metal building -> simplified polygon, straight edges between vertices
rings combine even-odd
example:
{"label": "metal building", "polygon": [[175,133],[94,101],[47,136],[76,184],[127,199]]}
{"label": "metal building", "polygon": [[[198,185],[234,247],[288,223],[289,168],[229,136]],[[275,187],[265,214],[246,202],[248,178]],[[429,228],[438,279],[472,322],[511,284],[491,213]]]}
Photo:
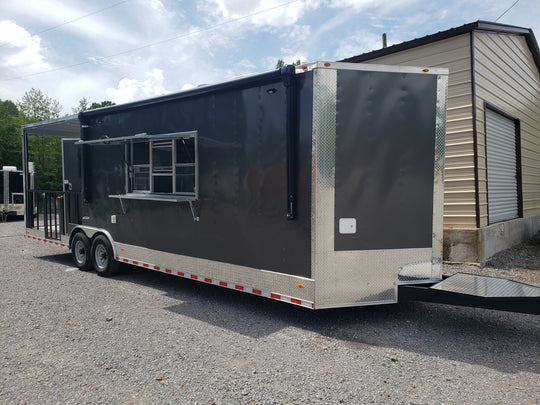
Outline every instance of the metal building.
{"label": "metal building", "polygon": [[444,67],[449,68],[446,146],[444,214],[445,259],[452,261],[484,262],[495,253],[531,237],[540,230],[540,51],[532,30],[508,25],[480,21],[346,59],[345,62]]}

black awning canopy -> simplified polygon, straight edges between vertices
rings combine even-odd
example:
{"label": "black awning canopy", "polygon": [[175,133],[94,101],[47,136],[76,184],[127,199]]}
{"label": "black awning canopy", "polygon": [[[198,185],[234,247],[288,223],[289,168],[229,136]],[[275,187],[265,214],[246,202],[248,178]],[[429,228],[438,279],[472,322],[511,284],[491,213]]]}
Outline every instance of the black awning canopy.
{"label": "black awning canopy", "polygon": [[77,115],[73,115],[64,117],[25,125],[23,125],[23,131],[27,134],[60,136],[66,138],[80,138],[80,122]]}

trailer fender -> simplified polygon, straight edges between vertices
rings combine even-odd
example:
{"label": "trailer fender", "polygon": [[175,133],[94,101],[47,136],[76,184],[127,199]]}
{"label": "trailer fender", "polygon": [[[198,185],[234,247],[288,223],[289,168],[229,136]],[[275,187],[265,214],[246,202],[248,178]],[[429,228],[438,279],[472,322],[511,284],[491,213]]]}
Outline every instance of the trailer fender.
{"label": "trailer fender", "polygon": [[100,235],[104,235],[109,241],[113,251],[113,256],[116,261],[117,256],[118,257],[114,240],[111,235],[107,230],[103,229],[86,226],[81,225],[76,227],[71,231],[69,241],[69,246],[71,247],[73,237],[76,233],[80,231],[84,233],[88,238],[88,239],[93,240],[96,236]]}

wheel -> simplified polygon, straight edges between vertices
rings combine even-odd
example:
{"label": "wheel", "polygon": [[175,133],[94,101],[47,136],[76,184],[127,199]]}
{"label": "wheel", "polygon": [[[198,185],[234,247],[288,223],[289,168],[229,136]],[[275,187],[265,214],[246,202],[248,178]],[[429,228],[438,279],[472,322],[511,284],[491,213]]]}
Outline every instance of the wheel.
{"label": "wheel", "polygon": [[106,277],[114,275],[118,272],[118,263],[114,257],[112,247],[108,239],[104,235],[99,235],[92,241],[91,258],[93,267],[99,276]]}
{"label": "wheel", "polygon": [[72,239],[71,247],[71,251],[72,257],[75,263],[79,269],[84,271],[92,269],[91,257],[90,252],[90,242],[84,233],[78,232]]}

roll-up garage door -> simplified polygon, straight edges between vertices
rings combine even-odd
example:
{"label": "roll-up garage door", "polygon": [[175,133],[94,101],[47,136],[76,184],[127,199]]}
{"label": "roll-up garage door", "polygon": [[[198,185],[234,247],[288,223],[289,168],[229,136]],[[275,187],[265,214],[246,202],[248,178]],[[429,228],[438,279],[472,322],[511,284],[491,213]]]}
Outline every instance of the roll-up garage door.
{"label": "roll-up garage door", "polygon": [[517,163],[516,134],[516,125],[514,120],[509,118],[486,107],[486,147],[487,169],[488,207],[489,224],[517,218],[519,214]]}

